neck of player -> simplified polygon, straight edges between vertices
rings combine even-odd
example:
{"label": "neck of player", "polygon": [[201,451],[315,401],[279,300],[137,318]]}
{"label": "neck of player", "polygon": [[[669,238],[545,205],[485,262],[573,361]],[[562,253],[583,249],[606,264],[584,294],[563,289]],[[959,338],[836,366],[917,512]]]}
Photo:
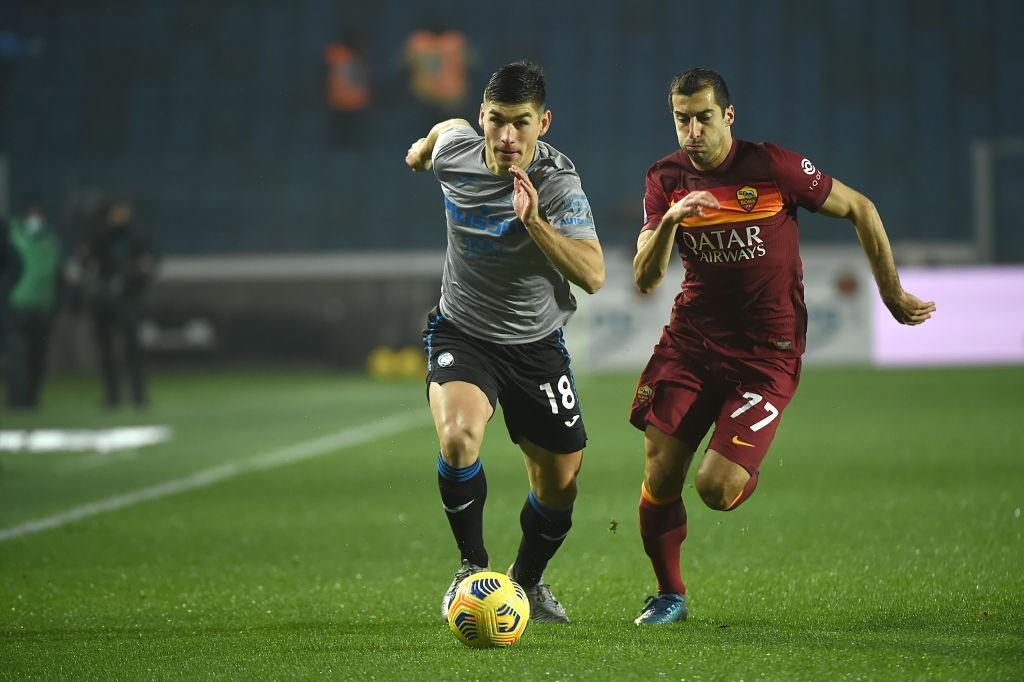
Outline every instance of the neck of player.
{"label": "neck of player", "polygon": [[719,167],[725,160],[731,151],[734,141],[730,136],[726,142],[721,147],[713,158],[705,162],[698,161],[691,156],[689,157],[695,168],[702,171],[710,171]]}

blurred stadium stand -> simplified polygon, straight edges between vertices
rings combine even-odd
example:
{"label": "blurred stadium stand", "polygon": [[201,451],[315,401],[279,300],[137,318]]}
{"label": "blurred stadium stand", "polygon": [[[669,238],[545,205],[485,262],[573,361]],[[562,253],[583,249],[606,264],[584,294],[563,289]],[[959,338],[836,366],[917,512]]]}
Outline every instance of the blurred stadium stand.
{"label": "blurred stadium stand", "polygon": [[[147,0],[8,0],[2,29],[44,42],[42,51],[9,64],[0,145],[12,163],[12,197],[29,188],[47,188],[56,204],[76,188],[118,188],[140,198],[165,254],[435,248],[443,246],[437,186],[404,172],[401,164],[407,144],[423,133],[424,117],[409,94],[397,57],[408,34],[436,15],[395,0],[367,3],[225,1],[206,3]],[[462,29],[479,54],[471,75],[473,93],[480,92],[491,69],[526,55],[546,67],[555,120],[548,139],[577,161],[606,243],[633,244],[644,172],[653,160],[675,149],[664,92],[673,73],[695,64],[713,65],[727,77],[738,109],[737,135],[771,140],[804,152],[822,167],[874,197],[896,241],[967,241],[973,237],[971,143],[1024,135],[1019,38],[1024,12],[1017,2],[804,2],[760,0],[730,4],[728,28],[688,31],[684,27],[714,19],[690,3],[596,0],[586,3],[525,1],[516,8],[544,29],[524,30],[521,22],[496,22],[472,2],[442,2],[452,26]],[[324,96],[324,47],[353,30],[365,34],[372,93],[365,143],[353,148],[331,147]],[[997,168],[996,223],[1020,222],[1021,156]],[[848,240],[847,229],[807,219],[807,240]],[[999,257],[1024,261],[1024,240],[1000,233]],[[473,117],[475,97],[463,115]]]}
{"label": "blurred stadium stand", "polygon": [[[207,3],[154,0],[7,0],[0,8],[0,153],[8,174],[0,199],[41,190],[54,210],[99,191],[133,196],[172,273],[181,257],[313,255],[391,251],[434,252],[439,260],[445,241],[441,203],[436,182],[408,172],[402,162],[406,148],[438,115],[411,96],[400,53],[408,36],[422,26],[441,25],[461,30],[471,46],[470,97],[461,114],[472,119],[486,78],[499,65],[525,56],[545,66],[554,121],[547,140],[571,156],[579,167],[605,247],[631,250],[640,221],[644,173],[654,160],[677,149],[666,102],[666,85],[676,72],[694,65],[712,66],[727,78],[737,110],[736,136],[755,140],[768,139],[797,150],[875,201],[904,263],[1024,262],[1024,91],[1020,86],[1024,55],[1019,44],[1024,4],[1011,0],[860,1],[742,0],[712,11],[702,4],[653,0],[591,0],[585,3],[524,0],[516,5],[514,21],[467,0],[419,6],[405,2],[225,0]],[[341,119],[325,105],[325,47],[338,40],[359,43],[369,79],[370,102]],[[805,214],[802,237],[810,245],[848,245],[856,241],[849,225]],[[406,288],[436,287],[436,282],[409,282]],[[74,226],[64,225],[66,242],[75,241]]]}

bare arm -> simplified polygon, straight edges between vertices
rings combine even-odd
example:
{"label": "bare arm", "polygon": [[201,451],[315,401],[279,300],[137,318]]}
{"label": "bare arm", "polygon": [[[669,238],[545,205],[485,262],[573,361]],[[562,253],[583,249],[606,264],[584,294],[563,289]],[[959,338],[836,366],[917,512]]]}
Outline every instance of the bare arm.
{"label": "bare arm", "polygon": [[647,293],[655,289],[662,282],[668,267],[677,227],[685,218],[695,215],[704,216],[703,208],[718,208],[720,204],[711,193],[704,191],[690,192],[680,201],[670,207],[655,230],[644,230],[638,237],[637,252],[633,262],[635,283],[641,292]]}
{"label": "bare arm", "polygon": [[868,198],[833,178],[833,185],[829,196],[819,210],[822,214],[831,217],[848,219],[853,223],[859,240],[870,264],[881,298],[896,320],[902,324],[917,325],[927,320],[936,309],[935,302],[922,301],[902,288],[894,262],[890,245],[880,217],[875,206]]}
{"label": "bare arm", "polygon": [[412,144],[407,152],[405,163],[415,172],[429,170],[432,165],[432,153],[439,135],[447,129],[458,126],[464,126],[473,127],[466,119],[450,119],[434,125],[426,137],[421,138]]}
{"label": "bare arm", "polygon": [[572,239],[561,234],[539,215],[539,195],[523,169],[513,166],[509,169],[513,177],[513,208],[534,241],[552,264],[566,279],[582,288],[590,294],[596,293],[604,284],[605,269],[602,249],[597,239]]}

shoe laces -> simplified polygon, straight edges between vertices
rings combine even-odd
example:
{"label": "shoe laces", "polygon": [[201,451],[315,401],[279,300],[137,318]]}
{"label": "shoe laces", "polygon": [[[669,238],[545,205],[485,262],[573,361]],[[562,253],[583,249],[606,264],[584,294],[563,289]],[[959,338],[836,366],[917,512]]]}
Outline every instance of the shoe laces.
{"label": "shoe laces", "polygon": [[556,605],[560,604],[558,601],[553,595],[548,584],[540,582],[531,590],[537,598],[538,602],[543,603],[543,602],[550,601]]}
{"label": "shoe laces", "polygon": [[487,570],[486,568],[480,567],[470,563],[466,560],[463,560],[462,565],[456,572],[454,577],[460,582],[471,575]]}
{"label": "shoe laces", "polygon": [[646,598],[643,613],[652,613],[658,611],[668,611],[670,607],[679,602],[664,595],[650,595]]}

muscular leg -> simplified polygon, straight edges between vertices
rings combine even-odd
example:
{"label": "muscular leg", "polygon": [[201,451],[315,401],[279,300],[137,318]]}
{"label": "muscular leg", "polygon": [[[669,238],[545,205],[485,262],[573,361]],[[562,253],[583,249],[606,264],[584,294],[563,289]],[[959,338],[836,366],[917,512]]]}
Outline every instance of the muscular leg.
{"label": "muscular leg", "polygon": [[680,567],[680,547],[687,534],[686,513],[681,496],[682,487],[693,456],[693,450],[682,441],[649,425],[645,428],[645,472],[642,493],[639,505],[639,518],[641,534],[644,546],[658,580],[659,593],[685,594]]}
{"label": "muscular leg", "polygon": [[787,361],[734,361],[732,370],[741,383],[727,390],[708,449],[698,468],[695,483],[700,496],[707,506],[713,509],[727,511],[736,508],[752,495],[758,483],[760,466],[766,456],[781,422],[780,417],[795,393],[799,382],[800,364],[798,358]]}
{"label": "muscular leg", "polygon": [[583,450],[568,454],[554,453],[532,443],[524,438],[520,443],[532,491],[537,499],[543,506],[553,509],[565,511],[571,509],[577,495],[577,477],[582,465]]}
{"label": "muscular leg", "polygon": [[695,483],[698,493],[706,505],[712,509],[727,511],[735,508],[752,494],[758,479],[757,472],[752,476],[742,467],[715,450],[708,449],[698,468]]}
{"label": "muscular leg", "polygon": [[645,470],[644,483],[652,496],[662,499],[668,499],[680,496],[688,469],[691,463],[694,452],[682,441],[659,430],[651,425],[645,428]]}
{"label": "muscular leg", "polygon": [[443,505],[463,560],[480,567],[488,566],[489,561],[483,542],[483,510],[487,492],[486,479],[478,457],[487,422],[494,411],[484,393],[479,387],[466,382],[452,381],[443,384],[432,382],[429,387],[429,402],[439,440],[438,483]]}
{"label": "muscular leg", "polygon": [[440,445],[442,457],[448,465],[458,468],[464,468],[472,465],[477,461],[487,422],[493,413],[493,409],[483,391],[476,385],[460,381],[452,381],[442,384],[431,382],[429,389],[429,402]]}
{"label": "muscular leg", "polygon": [[565,454],[551,452],[525,439],[521,439],[520,444],[530,483],[531,491],[523,507],[520,517],[523,534],[512,576],[525,587],[531,587],[539,582],[548,563],[563,542],[572,525],[572,509],[577,493],[577,477],[581,467],[583,450]]}

